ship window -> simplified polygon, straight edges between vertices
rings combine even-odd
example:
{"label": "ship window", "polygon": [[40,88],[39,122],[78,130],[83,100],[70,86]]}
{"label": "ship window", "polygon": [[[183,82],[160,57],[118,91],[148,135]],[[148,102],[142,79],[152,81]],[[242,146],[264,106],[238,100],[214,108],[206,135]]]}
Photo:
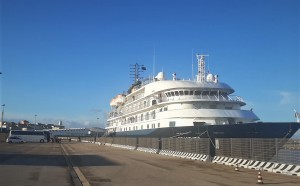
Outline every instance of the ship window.
{"label": "ship window", "polygon": [[175,91],[175,96],[179,96],[179,92],[177,91]]}
{"label": "ship window", "polygon": [[147,124],[147,129],[149,129],[149,124]]}
{"label": "ship window", "polygon": [[152,111],[151,113],[152,119],[155,119],[155,111]]}
{"label": "ship window", "polygon": [[164,107],[164,111],[167,111],[169,109],[166,107]]}
{"label": "ship window", "polygon": [[160,127],[160,123],[158,123],[158,129]]}
{"label": "ship window", "polygon": [[174,92],[171,92],[171,95],[174,96],[175,95]]}
{"label": "ship window", "polygon": [[191,89],[190,94],[191,95],[193,95],[193,91]]}
{"label": "ship window", "polygon": [[143,114],[141,114],[141,121],[143,121]]}
{"label": "ship window", "polygon": [[156,100],[152,100],[152,105],[156,105]]}
{"label": "ship window", "polygon": [[210,94],[210,96],[217,95],[217,92],[213,91],[211,91]]}
{"label": "ship window", "polygon": [[204,96],[209,94],[209,92],[208,91],[204,91],[203,90],[202,95],[204,95]]}
{"label": "ship window", "polygon": [[195,95],[200,95],[200,91],[196,90],[195,93]]}
{"label": "ship window", "polygon": [[143,130],[143,125],[141,125],[141,130]]}
{"label": "ship window", "polygon": [[186,95],[190,94],[189,93],[189,91],[185,90],[184,93]]}
{"label": "ship window", "polygon": [[169,123],[169,127],[175,127],[176,122],[174,121],[170,121]]}
{"label": "ship window", "polygon": [[180,96],[181,95],[185,95],[183,93],[183,91],[179,91]]}

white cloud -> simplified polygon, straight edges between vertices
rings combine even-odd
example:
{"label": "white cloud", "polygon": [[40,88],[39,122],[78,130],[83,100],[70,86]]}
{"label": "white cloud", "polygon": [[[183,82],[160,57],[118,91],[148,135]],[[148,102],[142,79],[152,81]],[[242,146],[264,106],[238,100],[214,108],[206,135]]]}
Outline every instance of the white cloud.
{"label": "white cloud", "polygon": [[282,105],[292,105],[296,104],[294,105],[300,104],[300,99],[299,95],[293,92],[284,91],[280,91],[282,92],[279,92],[280,98],[279,104]]}

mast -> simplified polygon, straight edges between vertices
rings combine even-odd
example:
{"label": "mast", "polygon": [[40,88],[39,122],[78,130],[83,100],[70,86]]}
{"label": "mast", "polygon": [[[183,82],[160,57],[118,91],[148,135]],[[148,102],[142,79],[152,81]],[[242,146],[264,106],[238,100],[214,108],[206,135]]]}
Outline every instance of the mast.
{"label": "mast", "polygon": [[210,55],[204,55],[200,54],[202,55],[197,54],[196,56],[198,61],[198,70],[197,81],[203,83],[205,82],[206,75],[205,62],[205,57]]}
{"label": "mast", "polygon": [[130,75],[131,77],[129,78],[134,78],[134,83],[138,82],[140,79],[140,72],[142,72],[147,69],[146,68],[144,65],[140,65],[137,63],[133,64],[135,65],[130,65]]}

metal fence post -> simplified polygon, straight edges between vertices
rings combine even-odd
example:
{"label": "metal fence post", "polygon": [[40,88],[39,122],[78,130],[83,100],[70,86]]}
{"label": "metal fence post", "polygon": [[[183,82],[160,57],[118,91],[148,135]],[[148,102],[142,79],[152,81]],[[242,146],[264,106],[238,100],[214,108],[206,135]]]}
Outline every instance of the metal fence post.
{"label": "metal fence post", "polygon": [[253,140],[254,139],[250,138],[250,159],[253,159]]}
{"label": "metal fence post", "polygon": [[234,139],[230,138],[230,157],[233,157],[232,151],[233,153],[232,146],[233,146],[232,141]]}
{"label": "metal fence post", "polygon": [[275,162],[278,162],[278,138],[275,138]]}

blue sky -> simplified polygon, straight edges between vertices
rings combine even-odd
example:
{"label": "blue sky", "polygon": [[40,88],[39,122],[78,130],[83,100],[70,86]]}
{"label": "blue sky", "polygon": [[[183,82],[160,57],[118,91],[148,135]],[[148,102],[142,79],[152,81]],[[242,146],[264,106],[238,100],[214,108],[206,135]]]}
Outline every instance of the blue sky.
{"label": "blue sky", "polygon": [[37,122],[46,123],[58,123],[61,119],[67,127],[105,127],[105,114],[110,110],[109,102],[115,95],[127,90],[132,81],[129,77],[129,64],[142,63],[148,68],[144,76],[152,75],[154,50],[155,48],[155,72],[163,70],[170,79],[172,73],[176,71],[178,78],[192,78],[192,60],[196,68],[196,58],[192,59],[192,54],[202,53],[211,55],[208,60],[210,71],[219,75],[221,81],[227,83],[236,90],[235,95],[240,95],[248,104],[245,109],[253,108],[262,121],[294,121],[293,109],[300,111],[300,52],[299,43],[300,13],[298,0],[251,0],[247,1],[231,0],[129,0],[1,0],[1,54],[1,104],[6,104],[4,120],[17,122],[24,119],[33,123],[37,113]]}

